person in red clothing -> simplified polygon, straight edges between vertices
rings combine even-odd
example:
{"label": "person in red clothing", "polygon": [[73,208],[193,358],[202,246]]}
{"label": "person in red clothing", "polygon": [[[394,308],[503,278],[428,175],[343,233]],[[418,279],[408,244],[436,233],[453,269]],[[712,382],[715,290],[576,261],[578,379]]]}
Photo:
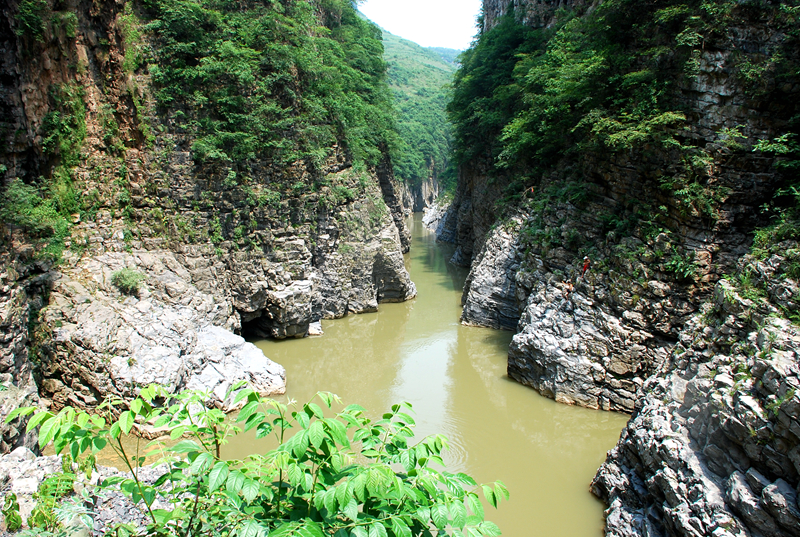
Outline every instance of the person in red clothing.
{"label": "person in red clothing", "polygon": [[582,268],[581,278],[583,277],[588,270],[590,266],[590,260],[588,256],[585,256],[584,259],[583,270]]}

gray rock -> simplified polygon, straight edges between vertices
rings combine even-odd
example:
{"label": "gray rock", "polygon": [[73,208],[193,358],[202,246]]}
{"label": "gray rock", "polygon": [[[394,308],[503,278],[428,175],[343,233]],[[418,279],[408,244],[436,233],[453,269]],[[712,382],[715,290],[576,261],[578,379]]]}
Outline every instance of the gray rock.
{"label": "gray rock", "polygon": [[752,492],[748,486],[743,474],[737,471],[731,475],[726,484],[726,500],[730,504],[732,509],[751,527],[766,537],[781,537],[783,533],[773,518],[760,507],[759,500]]}
{"label": "gray rock", "polygon": [[794,489],[787,482],[779,478],[776,482],[763,489],[762,496],[762,501],[766,509],[784,530],[790,535],[795,536],[800,535],[800,510],[797,505],[797,496]]}
{"label": "gray rock", "polygon": [[516,230],[522,224],[519,219],[513,219],[506,224],[497,227],[490,232],[481,252],[473,264],[465,284],[462,298],[463,308],[461,318],[463,324],[509,330],[515,330],[520,316],[515,278],[520,265]]}

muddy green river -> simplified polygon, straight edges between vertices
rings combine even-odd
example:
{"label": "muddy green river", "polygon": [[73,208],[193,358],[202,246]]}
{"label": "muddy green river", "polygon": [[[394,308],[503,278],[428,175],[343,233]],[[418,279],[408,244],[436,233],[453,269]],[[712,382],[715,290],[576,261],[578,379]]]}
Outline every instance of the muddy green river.
{"label": "muddy green river", "polygon": [[[511,500],[487,511],[487,519],[497,522],[506,537],[602,536],[604,505],[588,492],[589,483],[627,421],[625,416],[558,404],[506,378],[506,355],[511,333],[463,326],[459,323],[461,291],[467,272],[446,262],[452,252],[435,242],[433,233],[424,229],[419,214],[410,223],[414,241],[405,262],[418,291],[418,298],[402,304],[381,304],[379,313],[349,316],[341,320],[323,321],[324,336],[297,340],[255,342],[268,357],[287,368],[287,397],[305,403],[319,390],[337,393],[346,404],[357,402],[377,417],[395,402],[408,401],[414,406],[418,437],[440,432],[450,439],[451,448],[446,457],[449,471],[466,471],[480,482],[502,480],[511,492]],[[226,456],[244,457],[253,444],[247,441],[228,447]]]}

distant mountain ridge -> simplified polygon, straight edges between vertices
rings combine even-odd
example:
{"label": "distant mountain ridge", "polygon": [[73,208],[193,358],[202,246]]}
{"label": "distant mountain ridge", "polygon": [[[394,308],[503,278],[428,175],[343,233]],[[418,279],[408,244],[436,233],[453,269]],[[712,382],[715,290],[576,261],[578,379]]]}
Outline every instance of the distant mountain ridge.
{"label": "distant mountain ridge", "polygon": [[439,55],[446,62],[452,65],[457,67],[458,61],[458,56],[463,52],[462,50],[440,47],[427,47],[427,50],[432,51]]}
{"label": "distant mountain ridge", "polygon": [[451,152],[451,129],[445,110],[449,98],[448,89],[457,65],[452,61],[459,52],[451,49],[438,49],[426,48],[383,30],[384,58],[388,65],[388,82],[394,97],[394,104],[397,111],[397,124],[401,139],[402,150],[396,152],[395,175],[415,190],[424,182],[434,184],[445,169]]}

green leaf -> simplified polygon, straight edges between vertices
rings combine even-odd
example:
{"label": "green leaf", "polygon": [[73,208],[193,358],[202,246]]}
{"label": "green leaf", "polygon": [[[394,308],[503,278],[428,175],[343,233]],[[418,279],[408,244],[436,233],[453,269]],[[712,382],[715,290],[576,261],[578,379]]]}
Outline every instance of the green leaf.
{"label": "green leaf", "polygon": [[158,523],[162,525],[168,524],[172,519],[173,515],[173,511],[162,509],[156,509],[152,511],[153,515]]}
{"label": "green leaf", "polygon": [[180,442],[174,446],[170,450],[174,453],[179,454],[186,453],[197,452],[201,451],[199,444],[192,440],[185,440]]}
{"label": "green leaf", "polygon": [[296,486],[300,483],[303,478],[303,472],[299,465],[295,464],[291,464],[288,469],[288,480],[291,485]]}
{"label": "green leaf", "polygon": [[191,474],[196,475],[201,475],[208,471],[211,467],[214,462],[213,456],[208,453],[200,453],[195,459],[192,463],[190,469]]}
{"label": "green leaf", "polygon": [[497,537],[501,535],[501,532],[498,526],[492,522],[488,521],[484,521],[479,527],[481,534],[486,537]]}
{"label": "green leaf", "polygon": [[340,509],[344,510],[352,498],[352,493],[351,493],[349,484],[345,481],[336,487],[336,491],[335,495]]}
{"label": "green leaf", "polygon": [[452,524],[454,527],[463,528],[466,523],[467,515],[467,510],[464,504],[458,501],[455,501],[450,504],[449,508],[452,520]]}
{"label": "green leaf", "polygon": [[126,411],[121,413],[118,422],[120,426],[121,431],[125,434],[129,434],[132,427],[134,423],[134,415],[131,411]]}
{"label": "green leaf", "polygon": [[255,393],[252,389],[248,388],[247,388],[239,390],[234,398],[233,404],[235,405],[252,394]]}
{"label": "green leaf", "polygon": [[482,485],[481,487],[486,498],[489,504],[496,508],[497,508],[497,499],[494,492],[489,485]]}
{"label": "green leaf", "polygon": [[396,537],[411,537],[412,533],[409,527],[403,519],[398,517],[392,517],[392,531]]}
{"label": "green leaf", "polygon": [[227,490],[232,493],[237,494],[241,492],[246,479],[245,475],[239,470],[235,470],[230,472],[227,479],[226,486]]}
{"label": "green leaf", "polygon": [[221,487],[227,480],[229,473],[229,469],[227,463],[220,461],[214,465],[209,475],[209,490],[212,492]]}
{"label": "green leaf", "polygon": [[12,410],[5,419],[5,423],[9,423],[18,417],[23,417],[35,412],[36,408],[32,406],[30,407],[22,407]]}
{"label": "green leaf", "polygon": [[303,456],[308,449],[309,446],[308,431],[304,429],[298,432],[292,439],[294,442],[292,449],[292,451],[297,458]]}
{"label": "green leaf", "polygon": [[354,478],[351,482],[353,487],[353,491],[356,497],[359,501],[363,502],[365,499],[365,491],[367,476],[367,472],[362,472]]}
{"label": "green leaf", "polygon": [[135,414],[140,414],[143,407],[143,401],[140,399],[136,399],[130,403],[130,411]]}
{"label": "green leaf", "polygon": [[310,402],[306,405],[306,409],[310,410],[313,415],[320,419],[324,419],[324,414],[320,406],[314,403]]}
{"label": "green leaf", "polygon": [[323,422],[319,421],[315,421],[310,427],[308,433],[311,443],[315,448],[320,449],[323,443],[327,438],[324,429]]}
{"label": "green leaf", "polygon": [[258,412],[248,417],[244,429],[244,433],[260,425],[266,419],[266,415],[262,412]]}
{"label": "green leaf", "polygon": [[55,416],[49,412],[41,412],[34,415],[28,422],[27,427],[27,431],[29,432],[31,431],[42,422],[47,419]]}
{"label": "green leaf", "polygon": [[480,531],[477,527],[469,527],[468,530],[469,537],[482,537],[482,533]]}
{"label": "green leaf", "polygon": [[237,537],[262,537],[265,533],[264,529],[254,520],[248,520],[236,533]]}
{"label": "green leaf", "polygon": [[303,429],[307,429],[310,424],[310,420],[308,416],[305,412],[295,412],[295,418],[300,425]]}
{"label": "green leaf", "polygon": [[472,512],[482,520],[483,520],[485,515],[483,506],[480,500],[476,494],[470,493],[467,498],[467,502],[469,507]]}
{"label": "green leaf", "polygon": [[177,439],[182,437],[183,436],[187,429],[185,426],[179,426],[175,428],[170,432],[170,436],[171,440],[177,440]]}
{"label": "green leaf", "polygon": [[510,496],[508,491],[503,482],[499,480],[495,482],[495,495],[499,498],[503,499],[508,500]]}
{"label": "green leaf", "polygon": [[279,526],[270,532],[269,535],[271,537],[284,537],[290,535],[296,527],[296,522],[288,522]]}
{"label": "green leaf", "polygon": [[256,433],[256,439],[264,438],[270,434],[271,434],[274,428],[272,424],[266,422],[262,422],[257,426]]}
{"label": "green leaf", "polygon": [[317,395],[319,396],[321,400],[325,403],[328,408],[331,408],[334,396],[330,393],[326,392],[319,392]]}
{"label": "green leaf", "polygon": [[39,446],[42,448],[48,444],[53,438],[58,431],[59,420],[55,417],[51,417],[42,424],[39,433]]}
{"label": "green leaf", "polygon": [[245,421],[258,410],[260,404],[256,401],[252,401],[248,403],[240,410],[236,421],[239,422]]}
{"label": "green leaf", "polygon": [[355,499],[351,498],[347,504],[342,511],[348,518],[354,522],[357,522],[358,518],[358,505]]}
{"label": "green leaf", "polygon": [[431,508],[431,517],[433,521],[437,528],[441,529],[445,528],[448,522],[449,517],[449,513],[446,505],[442,504],[437,504]]}
{"label": "green leaf", "polygon": [[369,535],[376,537],[388,537],[386,529],[380,522],[375,522],[370,525]]}
{"label": "green leaf", "polygon": [[367,531],[364,527],[360,526],[354,526],[351,531],[351,535],[355,537],[368,537],[368,533]]}
{"label": "green leaf", "polygon": [[324,501],[324,506],[327,511],[331,517],[337,510],[337,504],[336,493],[338,489],[329,489],[322,495],[321,495]]}
{"label": "green leaf", "polygon": [[92,437],[92,452],[96,454],[97,453],[104,449],[107,444],[106,438],[98,437]]}
{"label": "green leaf", "polygon": [[344,424],[336,419],[327,419],[323,422],[327,424],[333,438],[338,444],[345,447],[349,447],[349,441],[347,435],[347,430]]}
{"label": "green leaf", "polygon": [[259,495],[260,491],[260,487],[258,483],[252,479],[246,478],[242,486],[241,491],[246,501],[250,503]]}
{"label": "green leaf", "polygon": [[310,537],[325,537],[321,526],[316,522],[307,519],[306,524],[303,529],[305,529]]}
{"label": "green leaf", "polygon": [[153,385],[148,386],[148,387],[141,389],[139,395],[144,401],[151,402],[155,396],[155,386]]}
{"label": "green leaf", "polygon": [[76,422],[79,428],[83,429],[89,423],[90,419],[90,415],[84,412],[82,412],[77,416],[77,420]]}

